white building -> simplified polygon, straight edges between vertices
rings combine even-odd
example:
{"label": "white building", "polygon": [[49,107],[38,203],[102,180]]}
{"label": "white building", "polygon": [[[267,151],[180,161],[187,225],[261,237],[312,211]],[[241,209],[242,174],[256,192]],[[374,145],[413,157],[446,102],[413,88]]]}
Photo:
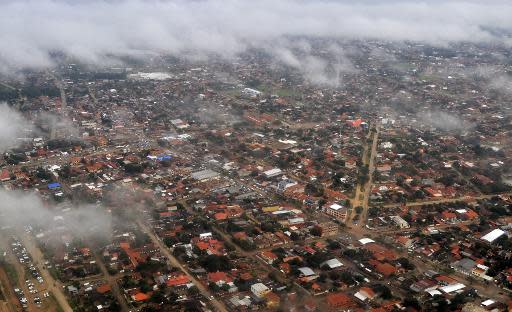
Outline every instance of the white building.
{"label": "white building", "polygon": [[193,172],[191,175],[192,178],[199,181],[203,181],[203,182],[208,180],[215,179],[219,178],[220,174],[212,170],[208,169],[204,170],[198,171],[197,172]]}
{"label": "white building", "polygon": [[506,233],[506,232],[500,229],[495,229],[480,238],[481,239],[490,243],[494,242],[497,239],[503,235],[507,234]]}
{"label": "white building", "polygon": [[265,296],[266,294],[270,292],[270,290],[267,286],[262,283],[258,283],[251,285],[251,292],[256,296],[259,298],[261,298]]}
{"label": "white building", "polygon": [[282,170],[278,168],[273,168],[275,169],[271,169],[264,172],[262,173],[268,178],[270,178],[278,176],[282,174]]}
{"label": "white building", "polygon": [[405,221],[402,217],[398,216],[390,216],[390,218],[398,227],[402,229],[405,228],[409,228],[410,226],[407,221]]}
{"label": "white building", "polygon": [[242,92],[243,95],[251,97],[256,97],[260,96],[262,92],[259,91],[251,88],[244,88]]}
{"label": "white building", "polygon": [[347,215],[347,211],[346,207],[340,205],[335,203],[323,209],[326,214],[331,216],[338,220],[343,221],[344,221]]}
{"label": "white building", "polygon": [[337,258],[333,258],[331,259],[326,261],[321,264],[321,267],[327,266],[329,269],[333,269],[338,268],[343,266],[343,262],[342,264]]}

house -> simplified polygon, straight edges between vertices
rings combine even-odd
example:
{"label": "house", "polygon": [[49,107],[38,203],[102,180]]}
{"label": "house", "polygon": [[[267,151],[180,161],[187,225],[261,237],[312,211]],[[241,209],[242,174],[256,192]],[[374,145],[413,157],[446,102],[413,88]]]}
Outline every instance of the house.
{"label": "house", "polygon": [[394,266],[388,263],[383,263],[379,261],[375,260],[370,260],[369,263],[370,264],[375,268],[376,272],[377,272],[383,275],[381,276],[388,277],[395,274],[396,274],[397,270]]}
{"label": "house", "polygon": [[366,287],[362,287],[359,291],[354,294],[355,297],[364,302],[373,300],[377,295],[375,293],[372,288]]}
{"label": "house", "polygon": [[399,236],[395,238],[397,243],[405,247],[405,248],[409,248],[413,246],[414,240],[406,236]]}
{"label": "house", "polygon": [[407,221],[406,221],[401,217],[397,215],[395,216],[390,216],[390,218],[398,227],[402,229],[407,228],[411,227],[410,226]]}
{"label": "house", "polygon": [[429,288],[436,286],[436,282],[433,281],[429,279],[424,279],[410,285],[409,289],[410,289],[413,291],[418,293],[423,291]]}
{"label": "house", "polygon": [[231,283],[233,281],[231,277],[225,272],[217,271],[218,272],[214,272],[208,273],[207,279],[208,277],[208,282],[213,283],[214,283],[218,286],[222,286],[222,285]]}
{"label": "house", "polygon": [[305,282],[309,282],[314,280],[319,277],[318,276],[311,268],[307,267],[303,267],[298,269],[300,272],[300,279]]}
{"label": "house", "polygon": [[321,237],[326,237],[333,236],[337,234],[338,234],[338,230],[339,226],[336,223],[332,222],[324,222],[319,224],[316,226],[320,229],[321,235]]}
{"label": "house", "polygon": [[455,213],[447,211],[443,211],[441,214],[442,219],[446,222],[448,222],[453,223],[457,221],[457,215]]}
{"label": "house", "polygon": [[286,274],[289,274],[291,271],[291,267],[289,263],[280,263],[279,266],[280,271]]}
{"label": "house", "polygon": [[489,269],[490,268],[486,266],[481,264],[477,264],[475,268],[471,271],[471,275],[484,280],[491,281],[494,279],[486,274]]}
{"label": "house", "polygon": [[146,301],[150,299],[150,296],[147,294],[140,292],[137,293],[131,296],[132,300],[136,302],[142,302]]}
{"label": "house", "polygon": [[261,298],[265,297],[266,294],[270,292],[270,290],[267,286],[262,283],[256,283],[252,285],[251,286],[251,291],[256,297]]}
{"label": "house", "polygon": [[270,178],[278,176],[282,174],[282,170],[278,168],[273,168],[275,169],[271,169],[264,172],[262,173],[264,174],[266,178]]}
{"label": "house", "polygon": [[356,308],[357,306],[355,302],[347,295],[343,293],[339,292],[337,293],[330,293],[326,298],[327,303],[330,308],[339,311],[347,310]]}
{"label": "house", "polygon": [[272,264],[278,259],[277,255],[270,251],[263,251],[261,254],[261,258],[266,262],[271,265]]}
{"label": "house", "polygon": [[479,217],[478,216],[478,215],[474,210],[470,209],[459,209],[455,211],[458,219],[466,221],[467,220],[473,220]]}
{"label": "house", "polygon": [[250,88],[244,88],[242,91],[242,95],[247,96],[252,98],[253,97],[257,97],[261,95],[262,93],[263,92]]}
{"label": "house", "polygon": [[96,288],[96,292],[100,294],[105,294],[111,291],[111,286],[108,284],[103,284]]}
{"label": "house", "polygon": [[470,275],[474,268],[476,267],[477,263],[474,261],[468,258],[464,258],[460,260],[455,262],[450,266],[454,269],[454,270],[461,273],[466,275]]}
{"label": "house", "polygon": [[229,299],[229,301],[234,307],[239,308],[237,307],[242,307],[245,309],[251,305],[252,303],[251,298],[248,296],[235,295]]}
{"label": "house", "polygon": [[298,184],[297,182],[290,179],[284,179],[279,182],[277,187],[277,191],[282,193],[283,192],[290,187],[294,186]]}
{"label": "house", "polygon": [[74,295],[77,295],[78,293],[78,289],[74,286],[71,285],[67,286],[68,293],[69,292]]}
{"label": "house", "polygon": [[392,261],[397,259],[398,258],[396,253],[391,250],[380,245],[375,243],[368,243],[364,245],[364,249],[365,249],[372,253],[373,258],[379,261]]}
{"label": "house", "polygon": [[343,262],[342,264],[338,259],[334,258],[331,259],[324,262],[320,265],[322,267],[326,267],[330,269],[333,269],[338,268],[343,266]]}
{"label": "house", "polygon": [[9,181],[11,177],[10,174],[10,173],[7,169],[3,169],[1,173],[0,174],[0,181],[2,182]]}
{"label": "house", "polygon": [[459,283],[455,283],[446,286],[440,287],[439,290],[440,290],[446,294],[449,294],[454,292],[458,292],[466,287],[464,284]]}
{"label": "house", "polygon": [[188,276],[184,275],[179,275],[177,276],[168,278],[167,282],[166,280],[166,285],[169,287],[175,287],[184,286],[190,282],[190,280]]}
{"label": "house", "polygon": [[48,189],[53,190],[61,188],[61,184],[57,182],[52,183],[48,184]]}

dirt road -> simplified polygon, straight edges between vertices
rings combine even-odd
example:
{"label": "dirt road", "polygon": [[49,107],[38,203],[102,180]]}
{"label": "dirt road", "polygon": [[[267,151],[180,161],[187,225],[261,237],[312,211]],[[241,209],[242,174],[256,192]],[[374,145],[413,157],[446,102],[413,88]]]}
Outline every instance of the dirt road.
{"label": "dirt road", "polygon": [[44,265],[45,259],[42,253],[33,240],[29,235],[25,233],[21,237],[21,241],[31,256],[35,265],[41,274],[47,285],[48,290],[51,291],[58,303],[65,312],[71,312],[73,311],[66,298],[63,291],[63,286],[60,282],[55,280],[51,274],[48,271]]}
{"label": "dirt road", "polygon": [[167,247],[154,233],[148,226],[140,221],[137,221],[137,223],[144,232],[148,234],[150,238],[155,245],[159,246],[161,252],[168,258],[169,264],[181,270],[192,282],[198,289],[202,295],[210,300],[209,302],[214,306],[217,311],[224,312],[228,312],[226,306],[221,302],[214,298],[208,289],[191,274],[188,271],[179,261],[177,258],[175,258]]}

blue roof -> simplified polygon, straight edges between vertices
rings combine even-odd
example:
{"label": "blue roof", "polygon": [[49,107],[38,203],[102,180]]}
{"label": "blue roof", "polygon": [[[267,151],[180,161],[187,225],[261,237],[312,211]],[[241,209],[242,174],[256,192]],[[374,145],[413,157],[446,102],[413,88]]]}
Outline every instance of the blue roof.
{"label": "blue roof", "polygon": [[160,155],[158,158],[157,156],[157,160],[160,161],[166,160],[170,160],[172,157],[168,155]]}
{"label": "blue roof", "polygon": [[61,184],[57,182],[52,183],[48,184],[48,188],[51,189],[60,188],[61,186]]}

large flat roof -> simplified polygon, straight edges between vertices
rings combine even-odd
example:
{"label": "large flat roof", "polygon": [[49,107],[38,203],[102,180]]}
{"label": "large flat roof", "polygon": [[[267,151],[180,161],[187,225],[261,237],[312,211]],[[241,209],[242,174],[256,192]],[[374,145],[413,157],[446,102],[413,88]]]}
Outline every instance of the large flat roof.
{"label": "large flat roof", "polygon": [[481,237],[481,239],[490,242],[492,242],[498,238],[506,233],[506,232],[500,229],[495,229],[493,230],[487,234]]}

